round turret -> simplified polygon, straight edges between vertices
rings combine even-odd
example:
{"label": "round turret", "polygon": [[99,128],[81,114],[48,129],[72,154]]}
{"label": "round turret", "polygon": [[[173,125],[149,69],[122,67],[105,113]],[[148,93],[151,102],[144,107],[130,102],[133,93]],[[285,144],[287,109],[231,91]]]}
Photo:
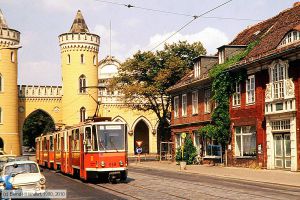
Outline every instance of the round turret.
{"label": "round turret", "polygon": [[18,128],[18,98],[17,75],[18,64],[17,55],[19,46],[20,38],[20,32],[9,28],[0,9],[0,151],[13,154],[20,155],[20,136]]}
{"label": "round turret", "polygon": [[98,53],[100,41],[100,37],[98,35],[90,33],[83,17],[80,11],[78,11],[71,28],[69,32],[61,34],[59,38],[61,53],[62,72],[63,94],[62,98],[63,114],[63,123],[67,125],[72,125],[84,121],[89,117],[92,117],[95,113],[97,106],[98,88],[97,90],[98,76],[97,78],[98,72]]}

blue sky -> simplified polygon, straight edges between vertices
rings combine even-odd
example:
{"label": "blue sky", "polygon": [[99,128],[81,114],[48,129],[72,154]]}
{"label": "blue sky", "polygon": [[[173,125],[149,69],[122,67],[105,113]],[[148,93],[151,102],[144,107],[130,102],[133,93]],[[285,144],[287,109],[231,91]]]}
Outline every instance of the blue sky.
{"label": "blue sky", "polygon": [[[109,53],[109,25],[111,20],[112,28],[112,55],[123,61],[132,55],[138,50],[149,50],[151,49],[191,19],[191,17],[152,12],[134,8],[127,8],[124,6],[114,5],[95,0],[1,0],[1,9],[10,28],[16,29],[21,32],[21,45],[23,46],[19,51],[19,73],[18,84],[53,85],[61,85],[61,77],[60,54],[58,39],[58,35],[69,31],[77,10],[80,9],[91,32],[100,35],[101,41],[99,55],[99,60],[105,58]],[[225,20],[210,18],[199,18],[169,41],[174,42],[178,40],[199,41],[203,43],[209,54],[215,54],[216,48],[229,42],[241,31],[247,27],[257,23],[257,21],[243,20]],[[285,9],[292,7],[294,0],[235,0],[222,7],[206,15],[208,17],[226,17],[243,18],[263,20],[273,16]],[[110,1],[166,11],[184,13],[192,15],[199,15],[222,3],[226,2],[226,0],[125,0],[110,0]]]}

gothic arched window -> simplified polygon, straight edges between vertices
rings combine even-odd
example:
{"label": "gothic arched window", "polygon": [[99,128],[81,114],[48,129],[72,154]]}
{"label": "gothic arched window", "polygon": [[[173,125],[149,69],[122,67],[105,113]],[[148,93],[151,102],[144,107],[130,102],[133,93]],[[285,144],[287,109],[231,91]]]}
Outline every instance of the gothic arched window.
{"label": "gothic arched window", "polygon": [[85,107],[81,107],[80,110],[80,122],[84,122],[86,118],[86,111]]}
{"label": "gothic arched window", "polygon": [[83,75],[82,74],[79,78],[79,93],[86,93],[86,77]]}
{"label": "gothic arched window", "polygon": [[4,91],[3,90],[3,81],[4,83],[2,75],[0,73],[0,92]]}

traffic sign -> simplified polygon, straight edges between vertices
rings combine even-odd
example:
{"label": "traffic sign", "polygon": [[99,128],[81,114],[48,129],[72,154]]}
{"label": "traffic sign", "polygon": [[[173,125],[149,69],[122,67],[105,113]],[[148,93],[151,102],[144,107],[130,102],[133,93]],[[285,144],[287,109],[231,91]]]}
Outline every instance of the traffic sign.
{"label": "traffic sign", "polygon": [[142,152],[142,147],[137,147],[136,149],[136,153],[141,154]]}

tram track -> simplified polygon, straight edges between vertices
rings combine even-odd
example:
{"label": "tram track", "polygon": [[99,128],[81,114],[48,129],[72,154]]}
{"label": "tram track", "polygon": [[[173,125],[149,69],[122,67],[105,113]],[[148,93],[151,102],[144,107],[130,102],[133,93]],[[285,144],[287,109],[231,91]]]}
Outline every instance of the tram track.
{"label": "tram track", "polygon": [[[224,181],[226,182],[230,181],[231,186],[227,187],[213,186],[208,184],[204,184],[199,181],[200,179],[193,182],[193,185],[197,185],[200,186],[214,190],[218,189],[219,190],[223,190],[226,192],[230,192],[237,193],[242,192],[243,194],[247,194],[248,197],[261,198],[268,198],[281,200],[282,198],[278,197],[278,198],[274,197],[274,188],[276,188],[276,193],[283,194],[287,195],[296,199],[299,199],[300,193],[300,189],[296,187],[292,187],[286,186],[284,188],[276,186],[277,185],[267,184],[262,186],[262,184],[253,183],[249,185],[250,182],[246,181],[231,182],[230,179],[222,180],[220,181]],[[273,195],[272,196],[265,194],[264,195],[245,192],[245,184],[248,184],[247,187],[252,189],[250,190],[255,191],[268,191],[273,193]],[[173,177],[162,175],[155,175],[151,174],[152,178],[156,176],[159,181],[163,178],[161,177],[170,178],[175,178]],[[183,184],[187,184],[191,183],[191,180],[184,180],[180,179]],[[143,175],[150,175],[150,173],[145,173],[145,171],[141,172],[140,173],[135,171],[134,173],[137,173]],[[240,191],[236,186],[238,186],[244,190]],[[193,192],[201,193],[201,191],[197,190]],[[215,195],[213,196],[225,198],[223,197],[225,196],[220,196]],[[236,189],[229,189],[230,187],[235,188]],[[216,186],[216,183],[212,184]],[[227,199],[231,199],[233,198],[229,198]],[[176,178],[179,179],[179,177]],[[182,188],[177,188],[180,189]]]}

